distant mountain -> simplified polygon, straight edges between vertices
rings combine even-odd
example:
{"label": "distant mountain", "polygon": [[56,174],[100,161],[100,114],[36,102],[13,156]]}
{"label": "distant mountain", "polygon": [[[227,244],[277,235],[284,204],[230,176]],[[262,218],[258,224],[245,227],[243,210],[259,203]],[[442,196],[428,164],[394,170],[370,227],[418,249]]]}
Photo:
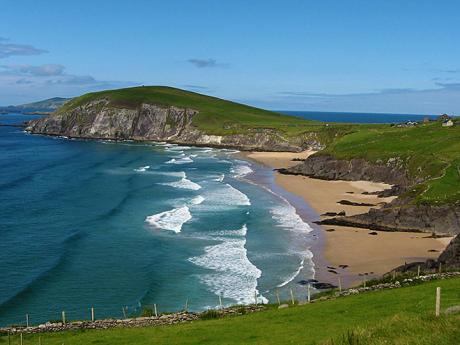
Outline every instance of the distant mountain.
{"label": "distant mountain", "polygon": [[10,106],[0,107],[0,113],[16,112],[17,113],[51,113],[59,108],[65,103],[71,99],[69,98],[56,97],[36,102],[19,105],[14,106]]}

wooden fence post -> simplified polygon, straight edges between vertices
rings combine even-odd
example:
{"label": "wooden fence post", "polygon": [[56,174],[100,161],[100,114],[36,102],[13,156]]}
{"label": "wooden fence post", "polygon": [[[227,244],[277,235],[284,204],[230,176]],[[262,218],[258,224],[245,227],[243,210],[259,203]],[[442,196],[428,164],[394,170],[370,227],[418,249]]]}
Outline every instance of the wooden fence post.
{"label": "wooden fence post", "polygon": [[339,291],[341,294],[342,290],[342,285],[341,278],[339,275],[338,280]]}
{"label": "wooden fence post", "polygon": [[187,312],[188,312],[188,299],[186,299],[184,311]]}
{"label": "wooden fence post", "polygon": [[254,294],[255,302],[256,307],[258,303],[257,298],[257,291],[255,291]]}
{"label": "wooden fence post", "polygon": [[396,278],[396,270],[393,270],[393,282]]}
{"label": "wooden fence post", "polygon": [[155,304],[154,303],[154,308],[155,316],[158,317],[157,309],[157,305]]}
{"label": "wooden fence post", "polygon": [[20,333],[20,345],[23,345],[23,333]]}
{"label": "wooden fence post", "polygon": [[443,272],[442,271],[442,264],[440,261],[439,266],[439,273]]}
{"label": "wooden fence post", "polygon": [[278,305],[282,304],[280,302],[279,290],[276,290],[276,296],[278,304]]}
{"label": "wooden fence post", "polygon": [[42,345],[41,338],[40,334],[38,340],[38,345]]}
{"label": "wooden fence post", "polygon": [[91,307],[91,321],[94,322],[95,320],[95,316],[94,307]]}
{"label": "wooden fence post", "polygon": [[290,292],[292,305],[296,304],[295,303],[295,301],[293,291],[291,287]]}
{"label": "wooden fence post", "polygon": [[310,284],[308,284],[307,287],[307,299],[310,304],[311,298]]}
{"label": "wooden fence post", "polygon": [[223,305],[222,298],[221,294],[219,294],[219,304],[221,311],[223,309]]}
{"label": "wooden fence post", "polygon": [[29,314],[26,314],[26,327],[29,328]]}
{"label": "wooden fence post", "polygon": [[441,287],[437,287],[436,290],[436,301],[435,314],[437,318],[440,314],[441,298]]}
{"label": "wooden fence post", "polygon": [[66,318],[65,311],[62,311],[62,323],[65,324],[66,324]]}
{"label": "wooden fence post", "polygon": [[420,276],[420,265],[418,265],[417,274],[418,279]]}
{"label": "wooden fence post", "polygon": [[122,307],[122,310],[124,319],[128,318],[127,317],[125,307]]}

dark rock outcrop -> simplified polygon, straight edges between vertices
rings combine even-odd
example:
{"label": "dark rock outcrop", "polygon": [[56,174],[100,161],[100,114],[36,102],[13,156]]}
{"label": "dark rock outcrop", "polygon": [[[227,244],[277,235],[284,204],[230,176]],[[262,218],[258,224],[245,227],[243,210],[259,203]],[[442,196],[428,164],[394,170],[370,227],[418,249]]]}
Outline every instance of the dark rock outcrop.
{"label": "dark rock outcrop", "polygon": [[350,226],[385,231],[400,231],[423,232],[450,235],[456,235],[460,233],[460,207],[453,205],[444,205],[438,206],[410,204],[410,200],[404,199],[397,199],[379,209],[373,208],[367,213],[345,217],[339,217],[322,220],[320,224]]}
{"label": "dark rock outcrop", "polygon": [[371,163],[363,159],[359,158],[348,160],[340,160],[328,155],[314,155],[309,157],[303,163],[287,169],[279,169],[280,173],[289,174],[310,176],[315,178],[329,180],[345,180],[352,181],[363,180],[368,181],[383,182],[394,185],[406,186],[409,185],[409,179],[406,173],[398,159],[390,159],[385,163],[377,164]]}
{"label": "dark rock outcrop", "polygon": [[151,104],[142,104],[134,109],[121,106],[115,106],[107,99],[100,99],[83,104],[67,112],[59,111],[41,119],[31,121],[26,129],[32,133],[64,136],[78,138],[124,140],[128,139],[139,140],[164,141],[181,144],[236,148],[246,150],[289,151],[299,153],[302,149],[301,145],[294,144],[282,137],[280,133],[272,129],[249,129],[249,134],[208,135],[197,128],[193,125],[193,118],[198,115],[199,111],[193,109]]}
{"label": "dark rock outcrop", "polygon": [[460,269],[460,235],[457,235],[450,243],[445,250],[441,254],[438,259],[438,261],[450,269]]}
{"label": "dark rock outcrop", "polygon": [[[321,220],[319,224],[346,226],[385,231],[400,231],[423,232],[451,235],[460,234],[460,205],[429,205],[417,204],[408,198],[399,197],[380,208],[372,208],[367,213],[350,216],[340,216]],[[406,171],[402,162],[397,158],[391,158],[385,163],[370,163],[363,159],[340,160],[328,155],[313,155],[300,164],[288,169],[279,169],[280,173],[288,174],[303,175],[315,178],[330,180],[361,180],[381,182],[392,184],[392,188],[375,194],[382,197],[400,195],[407,190],[410,186],[420,182],[411,180]],[[339,202],[347,205],[346,200]],[[332,214],[324,214],[330,216],[336,216]],[[374,206],[370,204],[366,206]]]}

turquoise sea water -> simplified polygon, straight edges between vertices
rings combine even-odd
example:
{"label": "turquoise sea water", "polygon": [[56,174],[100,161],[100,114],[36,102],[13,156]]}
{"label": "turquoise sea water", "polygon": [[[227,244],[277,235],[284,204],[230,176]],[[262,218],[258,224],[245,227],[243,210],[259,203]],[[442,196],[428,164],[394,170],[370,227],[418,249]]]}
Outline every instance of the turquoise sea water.
{"label": "turquoise sea water", "polygon": [[[285,198],[270,190],[270,183],[261,186],[254,183],[256,174],[268,180],[272,174],[269,170],[240,159],[234,151],[148,143],[73,140],[25,134],[19,127],[0,127],[0,309],[0,325],[24,323],[26,312],[32,323],[58,319],[64,309],[68,319],[88,319],[91,306],[95,308],[97,317],[120,317],[124,306],[131,314],[143,306],[157,304],[160,311],[182,310],[187,299],[190,310],[200,310],[218,305],[218,296],[222,295],[224,304],[253,303],[256,292],[259,303],[273,298],[277,287],[301,289],[295,281],[313,277],[314,271],[309,248],[313,240],[311,230]],[[12,123],[30,119],[22,115],[0,115],[0,123]]]}

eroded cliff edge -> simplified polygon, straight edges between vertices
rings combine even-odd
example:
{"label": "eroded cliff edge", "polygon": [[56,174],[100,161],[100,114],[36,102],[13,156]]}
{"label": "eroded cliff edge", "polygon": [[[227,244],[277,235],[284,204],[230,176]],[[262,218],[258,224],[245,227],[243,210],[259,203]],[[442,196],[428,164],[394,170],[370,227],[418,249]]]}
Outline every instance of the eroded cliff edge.
{"label": "eroded cliff edge", "polygon": [[79,138],[125,140],[138,140],[163,141],[179,144],[200,145],[234,148],[246,150],[288,151],[297,152],[302,150],[301,144],[293,143],[282,136],[278,131],[267,128],[248,129],[248,133],[244,134],[214,135],[207,134],[193,125],[193,118],[199,114],[198,109],[142,103],[135,108],[118,105],[114,106],[109,99],[98,99],[86,103],[67,111],[57,112],[29,123],[26,130],[34,134],[56,135]]}
{"label": "eroded cliff edge", "polygon": [[312,155],[302,163],[288,169],[281,169],[280,173],[289,174],[304,175],[309,177],[330,180],[343,180],[356,181],[360,180],[380,182],[384,182],[393,185],[393,188],[381,193],[382,196],[397,195],[396,199],[380,208],[373,208],[367,213],[351,216],[334,217],[322,220],[321,224],[349,226],[387,231],[406,231],[435,233],[441,235],[456,235],[460,233],[460,207],[456,205],[427,205],[416,202],[410,195],[410,189],[415,185],[424,181],[418,179],[410,178],[406,170],[398,160],[394,159],[378,164],[372,163],[360,158],[348,160],[341,160],[328,155]]}

